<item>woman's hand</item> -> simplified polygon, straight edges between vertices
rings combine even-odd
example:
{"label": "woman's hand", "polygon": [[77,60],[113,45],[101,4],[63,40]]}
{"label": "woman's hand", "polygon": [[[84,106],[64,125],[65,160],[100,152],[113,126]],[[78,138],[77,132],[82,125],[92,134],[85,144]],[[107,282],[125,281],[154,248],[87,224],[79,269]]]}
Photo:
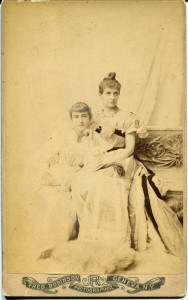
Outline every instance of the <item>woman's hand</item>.
{"label": "woman's hand", "polygon": [[110,155],[108,155],[108,152],[107,154],[103,156],[102,163],[107,167],[108,167],[112,166],[115,162],[114,163],[114,158]]}
{"label": "woman's hand", "polygon": [[108,154],[104,154],[100,162],[96,167],[96,171],[100,169],[107,168],[113,165],[114,165],[114,161],[111,156],[108,156]]}

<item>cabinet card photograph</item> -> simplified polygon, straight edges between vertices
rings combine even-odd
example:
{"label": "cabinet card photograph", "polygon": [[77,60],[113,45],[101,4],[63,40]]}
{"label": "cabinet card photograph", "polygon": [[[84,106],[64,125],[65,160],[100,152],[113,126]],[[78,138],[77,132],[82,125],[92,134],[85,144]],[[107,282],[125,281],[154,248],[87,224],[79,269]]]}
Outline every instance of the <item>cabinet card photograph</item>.
{"label": "cabinet card photograph", "polygon": [[186,150],[185,126],[186,122],[186,99],[185,2],[180,0],[77,0],[4,0],[2,7],[2,208],[3,250],[3,292],[5,296],[36,297],[149,297],[180,297],[186,294],[186,166],[185,162]]}

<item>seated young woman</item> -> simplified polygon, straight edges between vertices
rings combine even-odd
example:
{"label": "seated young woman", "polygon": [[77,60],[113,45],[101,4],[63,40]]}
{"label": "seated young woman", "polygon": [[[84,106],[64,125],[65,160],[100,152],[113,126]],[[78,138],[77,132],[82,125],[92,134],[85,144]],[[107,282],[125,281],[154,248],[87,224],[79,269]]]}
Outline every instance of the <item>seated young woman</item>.
{"label": "seated young woman", "polygon": [[[62,203],[66,202],[67,210],[74,211],[77,216],[79,224],[79,231],[77,239],[70,241],[71,229],[66,237],[66,243],[59,239],[57,249],[53,248],[49,255],[49,251],[44,251],[42,257],[49,257],[48,264],[53,261],[53,269],[56,262],[56,271],[80,272],[121,273],[126,271],[130,274],[136,272],[154,272],[161,273],[156,262],[158,258],[168,264],[167,273],[173,269],[175,273],[181,269],[180,262],[172,254],[180,257],[183,246],[182,228],[175,214],[156,194],[156,188],[160,191],[160,182],[156,183],[156,178],[150,174],[143,164],[134,158],[135,135],[138,134],[142,137],[146,136],[147,132],[136,116],[131,113],[126,113],[116,107],[120,91],[120,85],[112,75],[101,82],[100,89],[100,95],[104,105],[103,110],[93,117],[90,109],[87,104],[80,102],[75,103],[70,110],[71,123],[72,127],[63,137],[65,141],[63,150],[60,154],[56,164],[49,168],[50,179],[50,187],[55,186],[59,187]],[[56,212],[53,216],[53,224],[57,223],[57,215],[62,216],[61,227],[66,227],[64,220],[66,210],[61,210],[57,207]],[[75,222],[75,217],[69,224],[69,229]],[[128,268],[137,261],[137,265],[132,268]],[[107,101],[106,97],[113,98]],[[156,248],[155,252],[149,250]],[[155,188],[151,185],[155,182]]]}
{"label": "seated young woman", "polygon": [[[141,251],[145,250],[152,244],[162,251],[180,257],[182,256],[183,249],[183,233],[182,226],[175,214],[162,199],[160,181],[156,178],[155,174],[134,157],[135,140],[136,134],[143,138],[147,136],[147,131],[141,122],[135,114],[129,112],[125,112],[117,106],[121,88],[120,84],[115,78],[115,73],[111,73],[99,84],[99,94],[101,98],[103,109],[95,115],[89,131],[81,138],[83,142],[82,146],[85,150],[85,156],[81,170],[72,180],[71,189],[72,198],[75,204],[80,227],[78,238],[95,242],[98,241],[108,244],[118,244],[127,243],[136,250]],[[98,147],[98,152],[92,152],[95,138],[102,144],[102,140],[104,144]],[[72,122],[74,123],[74,114],[72,114]],[[96,138],[96,132],[100,138]],[[84,126],[81,122],[80,127]]]}

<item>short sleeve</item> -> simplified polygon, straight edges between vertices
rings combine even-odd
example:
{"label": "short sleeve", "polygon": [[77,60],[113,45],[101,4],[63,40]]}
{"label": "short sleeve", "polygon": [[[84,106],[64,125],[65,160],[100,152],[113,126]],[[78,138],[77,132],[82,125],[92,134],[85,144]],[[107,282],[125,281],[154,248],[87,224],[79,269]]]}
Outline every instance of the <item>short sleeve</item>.
{"label": "short sleeve", "polygon": [[135,114],[131,113],[129,119],[128,117],[128,121],[125,125],[126,129],[125,127],[126,134],[128,134],[134,132],[141,138],[146,138],[148,135],[147,129],[146,128],[142,122]]}

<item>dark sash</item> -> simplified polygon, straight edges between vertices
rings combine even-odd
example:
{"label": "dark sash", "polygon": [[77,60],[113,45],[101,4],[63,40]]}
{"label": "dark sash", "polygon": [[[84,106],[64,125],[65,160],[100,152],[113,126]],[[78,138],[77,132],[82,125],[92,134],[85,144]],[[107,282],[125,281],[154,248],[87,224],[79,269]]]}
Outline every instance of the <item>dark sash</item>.
{"label": "dark sash", "polygon": [[[122,130],[116,129],[115,128],[114,134],[119,135],[117,136],[125,137],[126,135],[126,133],[121,131]],[[102,128],[103,127],[99,126],[95,129],[96,132],[100,134],[102,132]]]}
{"label": "dark sash", "polygon": [[158,228],[158,226],[153,215],[153,213],[151,207],[149,195],[148,190],[147,183],[147,179],[146,175],[142,175],[142,188],[144,193],[145,203],[145,207],[149,217],[150,217],[151,220],[155,228],[159,235],[160,235]]}
{"label": "dark sash", "polygon": [[[135,159],[141,162],[144,166],[150,175],[147,178],[152,188],[159,199],[164,200],[166,199],[161,195],[161,194],[159,190],[155,184],[152,180],[152,179],[155,175],[155,173],[150,169],[135,155],[134,155]],[[126,133],[121,131],[122,130],[116,129],[115,128],[114,134],[119,135],[117,136],[125,137],[126,135]],[[124,147],[114,147],[106,151],[109,152],[114,151],[116,150],[126,148]],[[102,132],[102,128],[103,127],[99,126],[95,129],[96,132],[100,134]],[[132,154],[130,156],[134,154],[132,153]]]}

